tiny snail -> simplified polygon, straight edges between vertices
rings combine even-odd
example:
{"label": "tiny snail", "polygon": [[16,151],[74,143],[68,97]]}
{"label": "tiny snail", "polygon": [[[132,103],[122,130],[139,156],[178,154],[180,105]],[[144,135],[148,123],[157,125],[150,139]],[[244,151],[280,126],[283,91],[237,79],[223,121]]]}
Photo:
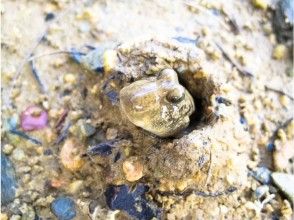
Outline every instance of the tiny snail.
{"label": "tiny snail", "polygon": [[195,110],[194,100],[189,92],[183,86],[179,84],[177,73],[171,69],[165,69],[156,77],[152,77],[136,81],[120,90],[120,103],[121,113],[126,116],[129,121],[135,125],[156,135],[162,137],[166,137],[174,135],[188,126],[190,121],[189,117]]}

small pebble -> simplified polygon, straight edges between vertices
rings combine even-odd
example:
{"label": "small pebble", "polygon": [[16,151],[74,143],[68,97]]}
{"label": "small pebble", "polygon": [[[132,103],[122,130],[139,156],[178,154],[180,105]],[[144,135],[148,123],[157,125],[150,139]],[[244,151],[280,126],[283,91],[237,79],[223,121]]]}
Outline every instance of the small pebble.
{"label": "small pebble", "polygon": [[0,213],[0,219],[3,220],[8,220],[8,217],[6,213]]}
{"label": "small pebble", "polygon": [[108,128],[106,132],[106,139],[109,140],[113,140],[117,138],[118,130],[114,128]]}
{"label": "small pebble", "polygon": [[68,73],[69,74],[65,74],[64,79],[64,81],[65,83],[74,84],[76,83],[76,78],[74,74]]}
{"label": "small pebble", "polygon": [[268,2],[265,0],[252,0],[253,7],[254,5],[256,8],[266,10],[268,6]]}
{"label": "small pebble", "polygon": [[23,150],[19,148],[17,148],[13,151],[12,156],[12,158],[15,160],[20,161],[24,161],[26,158],[26,156]]}
{"label": "small pebble", "polygon": [[117,62],[118,60],[116,51],[112,50],[106,50],[103,55],[103,59],[104,69],[106,73],[108,73],[112,71],[117,64]]}
{"label": "small pebble", "polygon": [[45,17],[45,21],[49,21],[54,19],[55,17],[54,13],[50,12],[48,13],[47,13]]}
{"label": "small pebble", "polygon": [[150,202],[146,199],[145,194],[148,190],[148,187],[142,184],[137,184],[132,191],[129,186],[125,185],[117,186],[109,186],[106,190],[105,195],[107,204],[111,210],[125,210],[128,214],[136,219],[145,220],[156,219],[160,219],[161,214],[161,210],[154,204]]}
{"label": "small pebble", "polygon": [[56,199],[51,203],[51,209],[54,214],[58,219],[63,220],[70,220],[76,217],[76,209],[74,201],[71,198],[67,197],[60,197]]}
{"label": "small pebble", "polygon": [[89,123],[83,120],[83,121],[79,123],[81,123],[80,128],[80,130],[83,136],[85,137],[89,137],[93,135],[94,133],[95,135],[96,129],[96,128]]}
{"label": "small pebble", "polygon": [[259,186],[255,191],[255,194],[256,198],[260,199],[262,197],[267,193],[269,192],[269,186],[265,185],[261,185],[263,186]]}
{"label": "small pebble", "polygon": [[255,171],[254,170],[252,174],[253,176],[253,177],[259,181],[264,184],[269,184],[271,181],[271,171],[265,167],[258,167]]}
{"label": "small pebble", "polygon": [[11,220],[21,220],[21,216],[19,215],[12,215],[10,219]]}
{"label": "small pebble", "polygon": [[281,208],[281,213],[285,220],[286,219],[291,219],[291,216],[294,217],[292,216],[293,212],[292,207],[288,200],[284,200]]}
{"label": "small pebble", "polygon": [[292,204],[294,204],[294,175],[290,174],[274,172],[271,176],[272,176],[273,181],[278,188],[289,198]]}
{"label": "small pebble", "polygon": [[109,142],[104,142],[91,146],[89,146],[88,151],[87,149],[88,154],[94,156],[94,155],[107,156],[112,154],[112,148],[114,147],[115,141],[107,141]]}
{"label": "small pebble", "polygon": [[289,106],[290,101],[288,97],[284,95],[283,95],[279,97],[279,100],[283,107],[288,108],[286,107],[290,107]]}
{"label": "small pebble", "polygon": [[2,149],[3,153],[7,154],[7,155],[11,154],[14,148],[13,146],[9,144],[5,144]]}
{"label": "small pebble", "polygon": [[47,126],[48,120],[48,113],[38,106],[31,106],[27,108],[21,113],[20,119],[21,117],[21,126],[24,131],[29,131],[38,130],[43,128]]}
{"label": "small pebble", "polygon": [[273,58],[277,60],[279,60],[283,59],[286,55],[287,50],[286,46],[282,44],[279,44],[274,48],[273,53]]}
{"label": "small pebble", "polygon": [[81,180],[76,180],[70,184],[68,190],[71,194],[75,194],[76,193],[80,190],[83,184],[83,181]]}
{"label": "small pebble", "polygon": [[60,152],[60,156],[61,162],[65,168],[73,172],[79,170],[84,164],[84,160],[81,158],[79,150],[80,151],[79,147],[80,148],[81,147],[79,142],[74,139],[71,138],[66,140]]}
{"label": "small pebble", "polygon": [[131,157],[133,158],[128,158],[127,160],[123,162],[123,171],[127,180],[131,182],[133,182],[138,180],[143,177],[143,172],[144,168],[142,163],[135,157]]}

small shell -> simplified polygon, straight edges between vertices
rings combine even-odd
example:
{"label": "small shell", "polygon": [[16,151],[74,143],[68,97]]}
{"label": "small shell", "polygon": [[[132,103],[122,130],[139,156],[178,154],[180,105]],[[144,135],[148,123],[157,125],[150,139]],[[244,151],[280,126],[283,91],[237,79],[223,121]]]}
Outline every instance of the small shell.
{"label": "small shell", "polygon": [[131,182],[137,181],[138,180],[143,176],[143,172],[144,168],[142,163],[135,157],[131,158],[130,158],[125,161],[124,160],[123,167],[123,171],[127,180]]}

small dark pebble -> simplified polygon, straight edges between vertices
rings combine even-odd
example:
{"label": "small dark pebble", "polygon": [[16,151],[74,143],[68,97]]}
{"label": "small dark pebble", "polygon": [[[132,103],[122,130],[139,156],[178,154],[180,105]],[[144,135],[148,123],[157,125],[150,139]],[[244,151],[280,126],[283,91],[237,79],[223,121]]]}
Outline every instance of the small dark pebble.
{"label": "small dark pebble", "polygon": [[55,216],[60,220],[69,220],[73,219],[76,215],[76,209],[74,201],[71,198],[67,197],[60,197],[56,199],[51,203],[51,209]]}
{"label": "small dark pebble", "polygon": [[45,16],[45,20],[46,22],[51,20],[55,18],[55,17],[54,13],[49,12],[49,14],[48,12]]}
{"label": "small dark pebble", "polygon": [[220,104],[226,104],[224,105],[228,106],[232,104],[231,101],[225,98],[218,96],[220,97],[216,97],[216,101]]}
{"label": "small dark pebble", "polygon": [[267,150],[271,152],[273,152],[275,148],[275,147],[274,143],[269,143],[267,146]]}
{"label": "small dark pebble", "polygon": [[251,173],[252,176],[257,180],[264,184],[270,184],[271,182],[271,172],[268,168],[264,167],[258,167],[257,169],[252,172]]}
{"label": "small dark pebble", "polygon": [[149,190],[148,186],[142,184],[138,184],[132,191],[129,186],[125,185],[117,186],[109,186],[106,191],[105,194],[107,204],[111,210],[123,210],[127,212],[131,216],[137,219],[144,220],[148,220],[153,218],[160,219],[161,214],[161,210],[153,203],[147,200],[144,194]]}
{"label": "small dark pebble", "polygon": [[108,97],[112,104],[113,105],[117,104],[119,100],[118,95],[118,93],[114,91],[110,91],[106,93],[107,98]]}
{"label": "small dark pebble", "polygon": [[17,187],[16,177],[15,176],[15,172],[12,163],[9,159],[10,158],[6,157],[2,152],[1,154],[1,199],[1,205],[6,205],[14,200],[15,196],[15,191]]}
{"label": "small dark pebble", "polygon": [[246,125],[247,124],[247,120],[243,117],[241,115],[240,119],[240,123],[244,125]]}
{"label": "small dark pebble", "polygon": [[112,148],[113,148],[116,141],[109,141],[107,142],[103,142],[93,146],[90,146],[87,151],[88,155],[94,156],[97,155],[103,156],[107,156],[112,154]]}

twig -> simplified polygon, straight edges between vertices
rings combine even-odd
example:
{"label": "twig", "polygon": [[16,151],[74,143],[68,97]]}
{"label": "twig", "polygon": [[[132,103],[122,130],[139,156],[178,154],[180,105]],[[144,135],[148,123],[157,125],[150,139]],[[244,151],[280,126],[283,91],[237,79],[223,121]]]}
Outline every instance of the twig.
{"label": "twig", "polygon": [[293,101],[294,101],[294,97],[293,97],[289,94],[288,94],[285,92],[284,91],[269,87],[270,86],[265,85],[265,89],[269,91],[272,91],[278,93],[282,95],[284,95],[291,99]]}
{"label": "twig", "polygon": [[33,60],[31,60],[30,63],[31,68],[33,76],[37,83],[41,92],[41,93],[45,93],[45,89],[44,85],[41,80],[39,73],[35,66],[35,64]]}
{"label": "twig", "polygon": [[207,174],[207,176],[204,186],[206,186],[211,176],[211,172],[212,160],[212,156],[211,147],[210,149],[210,159],[209,168]]}
{"label": "twig", "polygon": [[60,50],[61,51],[57,51],[48,53],[40,54],[32,56],[27,60],[30,61],[40,58],[47,56],[55,55],[60,54],[71,54],[76,53],[72,51]]}
{"label": "twig", "polygon": [[61,133],[58,137],[56,141],[55,140],[55,144],[60,144],[67,136],[69,132],[69,128],[71,127],[71,123],[69,122],[64,128]]}
{"label": "twig", "polygon": [[35,138],[30,136],[23,132],[15,129],[11,129],[13,130],[9,130],[11,134],[12,134],[16,135],[20,137],[28,140],[35,144],[40,145],[42,145],[42,142]]}
{"label": "twig", "polygon": [[229,25],[230,25],[231,29],[232,30],[235,35],[236,33],[236,35],[240,33],[240,29],[235,19],[234,18],[230,18],[227,14],[226,17],[227,15],[226,20],[227,20]]}
{"label": "twig", "polygon": [[68,114],[68,110],[66,108],[62,113],[57,122],[55,126],[55,128],[57,129],[57,133],[58,131],[59,133],[62,128],[63,123],[65,120]]}
{"label": "twig", "polygon": [[238,72],[244,76],[251,77],[253,77],[253,74],[245,70],[244,70],[235,62],[233,60],[218,43],[215,43],[216,45],[222,53],[225,59],[227,59],[232,65],[234,67],[238,70]]}

